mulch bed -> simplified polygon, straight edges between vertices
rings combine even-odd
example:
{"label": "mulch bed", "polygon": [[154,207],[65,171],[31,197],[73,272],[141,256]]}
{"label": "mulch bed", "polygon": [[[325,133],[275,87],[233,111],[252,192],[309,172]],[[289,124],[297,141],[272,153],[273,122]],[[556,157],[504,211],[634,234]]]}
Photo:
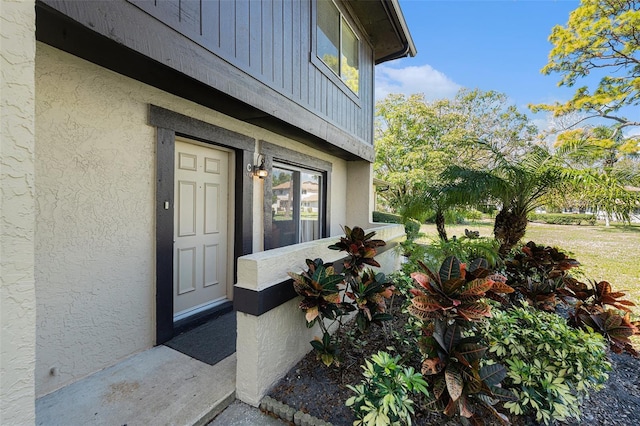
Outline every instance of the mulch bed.
{"label": "mulch bed", "polygon": [[[313,351],[308,354],[281,379],[270,391],[268,395],[290,406],[337,426],[352,425],[355,419],[353,412],[344,403],[353,393],[345,386],[358,384],[363,379],[361,366],[367,357],[381,350],[394,354],[412,352],[393,338],[394,332],[403,333],[407,317],[401,313],[402,300],[395,298],[389,311],[394,315],[394,320],[386,322],[382,327],[373,326],[363,338],[342,338],[343,346],[341,350],[342,361],[339,367],[333,366],[327,367],[318,359]],[[619,355],[611,353],[610,358],[613,368],[605,388],[599,392],[593,393],[582,404],[583,415],[581,420],[573,420],[559,425],[575,426],[582,425],[610,425],[623,426],[640,425],[640,360],[626,354]],[[437,425],[452,426],[461,424],[454,418],[448,418],[439,413],[420,409],[420,400],[415,400],[416,406],[415,425]],[[520,426],[537,425],[533,418],[518,416],[510,416],[511,423]],[[412,365],[419,371],[420,359],[408,360],[408,365]],[[487,425],[496,424],[486,417]],[[502,413],[509,415],[508,410],[500,409]],[[301,322],[305,320],[301,314]],[[388,348],[394,347],[395,351]]]}

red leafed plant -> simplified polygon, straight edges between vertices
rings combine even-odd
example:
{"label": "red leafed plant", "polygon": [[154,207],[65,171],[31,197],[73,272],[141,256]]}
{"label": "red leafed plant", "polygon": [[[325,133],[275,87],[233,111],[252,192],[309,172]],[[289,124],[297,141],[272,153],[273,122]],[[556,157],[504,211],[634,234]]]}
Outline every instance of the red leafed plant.
{"label": "red leafed plant", "polygon": [[583,328],[587,326],[604,335],[609,342],[611,350],[617,353],[626,352],[635,356],[639,355],[630,341],[631,336],[640,334],[639,326],[630,320],[631,307],[636,305],[632,302],[623,298],[626,292],[614,292],[609,282],[605,281],[596,282],[590,280],[588,284],[573,279],[569,279],[562,293],[564,299],[573,305],[573,312],[569,312],[569,319],[572,325]]}
{"label": "red leafed plant", "polygon": [[467,266],[452,255],[445,259],[437,274],[420,262],[423,272],[414,272],[411,276],[419,286],[411,291],[413,297],[408,312],[425,322],[419,344],[423,359],[421,371],[431,385],[432,392],[428,405],[440,409],[448,416],[458,414],[476,424],[482,424],[482,420],[474,406],[480,405],[503,423],[508,423],[507,418],[492,407],[497,400],[509,401],[516,397],[498,385],[506,375],[506,371],[502,365],[482,363],[487,348],[481,344],[481,338],[464,333],[472,323],[491,316],[490,307],[484,299],[491,294],[497,297],[501,294],[513,292],[512,288],[505,284],[505,276],[491,273],[485,259],[476,259]]}
{"label": "red leafed plant", "polygon": [[322,259],[305,260],[309,269],[300,273],[289,272],[289,276],[293,279],[293,288],[303,298],[298,307],[304,312],[308,327],[318,324],[322,332],[322,338],[317,338],[310,343],[318,353],[319,358],[328,366],[339,361],[338,347],[330,334],[330,325],[325,324],[325,320],[333,321],[339,328],[343,325],[342,318],[352,312],[357,311],[355,323],[360,332],[365,332],[371,323],[379,324],[392,318],[386,311],[385,298],[389,298],[395,289],[387,280],[383,273],[376,273],[370,269],[365,270],[365,265],[380,266],[374,258],[377,252],[376,247],[385,246],[385,241],[372,239],[376,232],[365,233],[361,227],[350,228],[345,226],[345,235],[336,244],[330,245],[330,249],[346,251],[348,256],[344,259],[342,273],[338,273],[333,264],[325,264]]}
{"label": "red leafed plant", "polygon": [[374,258],[377,253],[376,248],[387,244],[382,240],[376,240],[371,238],[375,235],[375,232],[365,233],[363,229],[357,226],[352,229],[346,226],[343,229],[346,235],[340,238],[338,242],[330,246],[328,249],[344,251],[348,252],[348,257],[344,261],[344,265],[345,273],[351,273],[355,276],[362,271],[366,265],[380,267],[380,265]]}
{"label": "red leafed plant", "polygon": [[410,290],[414,297],[409,308],[411,314],[423,320],[434,319],[459,318],[470,321],[476,321],[490,316],[490,307],[486,302],[481,300],[491,294],[495,295],[514,292],[513,288],[505,284],[506,278],[499,274],[492,274],[488,267],[487,261],[483,259],[477,259],[471,262],[468,268],[454,256],[449,256],[444,261],[437,275],[421,262],[418,263],[424,272],[415,272],[410,275],[420,287]]}
{"label": "red leafed plant", "polygon": [[556,305],[560,301],[558,297],[566,282],[569,277],[568,270],[580,266],[580,263],[555,247],[537,245],[531,240],[517,252],[512,258],[505,260],[507,281],[516,291],[527,299],[531,305],[539,309],[550,312],[555,311]]}

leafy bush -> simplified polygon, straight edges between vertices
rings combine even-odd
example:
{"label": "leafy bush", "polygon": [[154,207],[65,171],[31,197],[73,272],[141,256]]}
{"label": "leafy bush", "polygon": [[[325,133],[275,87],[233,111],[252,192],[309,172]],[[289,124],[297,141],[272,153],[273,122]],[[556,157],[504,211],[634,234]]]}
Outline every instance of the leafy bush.
{"label": "leafy bush", "polygon": [[431,251],[428,245],[420,243],[407,239],[400,244],[405,260],[401,267],[403,272],[408,275],[420,269],[419,262],[428,263],[432,259],[431,255],[426,254]]}
{"label": "leafy bush", "polygon": [[413,407],[414,403],[410,396],[414,393],[429,394],[426,387],[427,384],[420,373],[415,372],[412,367],[404,368],[399,364],[400,356],[392,357],[386,352],[381,351],[371,357],[371,361],[365,359],[365,365],[362,366],[365,379],[357,386],[346,386],[357,394],[346,401],[346,405],[352,408],[358,419],[354,424],[365,426],[412,424],[411,416],[414,412]]}
{"label": "leafy bush", "polygon": [[420,230],[421,225],[417,221],[408,219],[404,220],[401,216],[389,213],[374,211],[373,214],[373,222],[386,223],[405,224],[405,230],[408,239],[412,240],[418,237]]}
{"label": "leafy bush", "polygon": [[490,315],[490,307],[483,299],[491,293],[507,293],[514,290],[504,283],[505,277],[489,272],[487,260],[477,259],[470,263],[469,268],[452,256],[444,260],[437,274],[422,264],[423,272],[416,272],[411,275],[418,287],[410,292],[414,295],[408,312],[426,323],[418,343],[423,359],[421,370],[430,383],[433,395],[427,403],[430,407],[443,410],[444,414],[451,416],[457,413],[464,418],[473,418],[476,414],[473,403],[479,404],[504,421],[504,416],[496,411],[493,406],[497,400],[512,400],[515,396],[497,386],[506,374],[504,367],[498,364],[482,363],[487,348],[480,344],[481,338],[469,333],[472,324]]}
{"label": "leafy bush", "polygon": [[555,421],[564,421],[570,417],[580,418],[579,404],[581,400],[588,395],[589,391],[600,389],[608,377],[606,372],[612,368],[606,358],[606,345],[603,338],[599,334],[570,327],[565,319],[555,314],[532,309],[525,303],[523,306],[505,311],[495,311],[492,318],[486,322],[485,335],[491,353],[495,354],[499,362],[505,363],[508,367],[508,375],[502,384],[515,392],[518,397],[517,401],[508,402],[503,405],[514,414],[534,414],[537,421],[549,424]]}
{"label": "leafy bush", "polygon": [[472,209],[468,209],[470,210],[465,210],[463,213],[466,220],[478,220],[482,219],[482,214],[483,213],[478,210]]}
{"label": "leafy bush", "polygon": [[559,301],[560,292],[565,286],[565,280],[570,278],[567,271],[580,265],[579,262],[554,247],[537,245],[531,240],[510,258],[505,260],[505,273],[507,277],[507,283],[514,288],[530,302],[536,308],[547,311],[554,311]]}
{"label": "leafy bush", "polygon": [[453,238],[446,242],[440,239],[435,239],[430,243],[426,253],[437,262],[436,265],[440,263],[446,258],[450,256],[454,256],[463,262],[467,262],[477,258],[481,258],[486,259],[491,267],[496,267],[500,261],[500,257],[498,252],[499,244],[494,238],[484,237],[471,237],[464,236],[459,238]]}
{"label": "leafy bush", "polygon": [[477,258],[481,258],[486,259],[491,267],[496,267],[501,261],[498,252],[499,244],[494,238],[480,237],[476,237],[470,238],[465,236],[460,238],[453,238],[446,242],[438,238],[434,239],[428,244],[420,244],[413,241],[406,241],[401,244],[407,261],[402,265],[402,271],[408,274],[421,270],[419,263],[422,263],[433,269],[437,269],[442,262],[449,256],[454,256],[463,262],[467,262]]}
{"label": "leafy bush", "polygon": [[543,214],[531,213],[527,216],[530,221],[550,224],[571,225],[579,225],[583,224],[594,225],[596,224],[596,219],[595,215],[589,214],[559,214],[549,213]]}
{"label": "leafy bush", "polygon": [[640,333],[639,327],[630,320],[631,307],[636,305],[632,302],[622,298],[626,294],[622,292],[613,292],[610,283],[604,281],[596,282],[591,280],[588,284],[572,279],[567,281],[563,294],[564,298],[574,305],[569,313],[570,323],[574,326],[582,328],[590,328],[600,333],[608,340],[611,350],[617,353],[626,352],[635,356],[639,355],[633,346],[630,337]]}
{"label": "leafy bush", "polygon": [[[458,209],[449,209],[445,211],[444,210],[445,224],[461,224],[465,223],[466,217],[465,211]],[[425,219],[425,223],[436,223],[436,212],[434,211],[428,214],[427,214]]]}
{"label": "leafy bush", "polygon": [[289,272],[296,293],[304,298],[298,306],[304,312],[308,327],[318,324],[323,333],[323,337],[310,343],[318,352],[319,358],[328,366],[338,361],[337,345],[333,341],[325,320],[337,321],[338,327],[342,327],[342,317],[357,310],[355,323],[360,331],[364,332],[371,323],[381,323],[392,318],[386,311],[385,298],[389,298],[393,293],[393,286],[388,283],[384,274],[374,272],[370,269],[365,269],[365,265],[380,267],[379,263],[374,259],[377,247],[385,245],[385,241],[372,239],[376,232],[365,234],[363,229],[358,227],[344,227],[345,236],[328,248],[336,250],[345,251],[349,254],[343,262],[343,274],[337,274],[332,264],[324,264],[323,259],[305,260],[309,269],[299,274]]}

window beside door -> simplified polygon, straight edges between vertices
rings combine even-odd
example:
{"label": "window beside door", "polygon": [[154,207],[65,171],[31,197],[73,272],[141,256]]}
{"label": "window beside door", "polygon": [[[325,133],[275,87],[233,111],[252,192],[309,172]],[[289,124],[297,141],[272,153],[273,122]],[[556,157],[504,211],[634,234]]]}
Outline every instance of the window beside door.
{"label": "window beside door", "polygon": [[308,170],[284,164],[274,163],[271,173],[272,184],[271,199],[271,237],[265,243],[266,249],[281,247],[314,240],[322,238],[325,224],[325,208],[324,204],[325,184],[324,172]]}

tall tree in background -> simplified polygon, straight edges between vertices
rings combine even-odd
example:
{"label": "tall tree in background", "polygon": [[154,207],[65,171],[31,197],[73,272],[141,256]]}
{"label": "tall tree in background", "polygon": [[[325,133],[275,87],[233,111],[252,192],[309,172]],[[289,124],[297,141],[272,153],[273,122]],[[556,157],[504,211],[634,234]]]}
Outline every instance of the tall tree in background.
{"label": "tall tree in background", "polygon": [[[570,101],[530,106],[533,111],[543,110],[550,111],[557,118],[577,117],[574,123],[564,126],[557,138],[556,145],[561,155],[567,155],[572,167],[568,174],[573,178],[576,198],[599,211],[604,211],[607,225],[611,215],[617,215],[628,222],[630,212],[638,206],[638,193],[632,185],[637,184],[638,164],[634,159],[640,151],[640,135],[627,131],[635,126],[640,126],[640,118],[637,113],[638,109],[624,108],[640,105],[640,3],[636,1],[620,0],[582,0],[579,7],[572,12],[566,25],[553,27],[549,40],[553,45],[547,65],[541,70],[545,74],[557,73],[561,75],[559,86],[573,87],[580,81],[589,81],[586,76],[600,78],[598,83],[578,87]],[[585,121],[593,118],[608,119],[614,123],[611,127],[602,126],[577,128]],[[629,117],[624,114],[630,110],[634,116]]]}
{"label": "tall tree in background", "polygon": [[448,168],[442,175],[449,181],[448,190],[448,200],[461,204],[477,204],[489,202],[497,203],[500,207],[494,223],[494,235],[500,244],[500,254],[505,255],[524,237],[527,225],[527,215],[536,208],[544,204],[546,196],[565,182],[565,177],[557,160],[547,149],[541,146],[533,146],[519,158],[510,158],[499,151],[493,151],[496,167],[482,170],[453,166]]}
{"label": "tall tree in background", "polygon": [[392,208],[398,211],[404,206],[417,194],[422,192],[429,186],[436,182],[439,174],[448,164],[456,159],[456,152],[451,147],[449,142],[456,128],[460,127],[463,117],[448,112],[445,100],[430,104],[426,102],[422,93],[409,96],[391,94],[377,104],[376,130],[376,159],[374,166],[378,178],[391,183],[389,190],[381,194]]}
{"label": "tall tree in background", "polygon": [[589,75],[603,75],[595,88],[584,86],[578,87],[572,99],[566,102],[547,105],[533,105],[532,110],[548,110],[559,116],[578,111],[586,114],[583,119],[600,117],[616,121],[614,138],[626,128],[633,126],[640,126],[640,121],[637,116],[629,118],[622,115],[621,109],[626,106],[637,106],[640,102],[640,2],[629,0],[582,0],[580,6],[570,14],[569,20],[565,26],[555,26],[548,40],[554,45],[549,55],[548,64],[541,70],[545,74],[558,73],[562,76],[558,85],[572,87],[581,79]]}
{"label": "tall tree in background", "polygon": [[[535,127],[531,125],[526,116],[518,112],[514,106],[510,106],[505,95],[497,92],[463,89],[451,100],[426,101],[423,94],[405,95],[391,95],[377,103],[376,132],[376,159],[374,166],[377,177],[392,184],[389,190],[382,194],[390,206],[398,212],[411,205],[414,212],[430,209],[436,214],[444,208],[445,203],[432,197],[423,197],[427,193],[438,194],[441,186],[440,172],[452,164],[479,168],[490,167],[494,157],[487,154],[488,150],[478,149],[478,142],[504,153],[505,157],[514,158],[528,149],[536,132]],[[429,199],[434,200],[432,204],[416,208],[416,199],[428,203]]]}
{"label": "tall tree in background", "polygon": [[604,211],[606,226],[609,226],[611,217],[617,217],[629,223],[631,212],[640,206],[640,193],[631,185],[640,185],[640,173],[638,161],[633,161],[640,156],[640,146],[633,140],[623,138],[622,134],[616,131],[616,127],[599,126],[592,128],[579,128],[559,134],[555,145],[558,155],[565,158],[570,168],[565,172],[572,178],[574,185],[574,198],[595,211]]}
{"label": "tall tree in background", "polygon": [[612,168],[622,162],[640,157],[640,147],[634,139],[625,139],[615,126],[611,127],[601,125],[594,127],[584,127],[566,131],[558,135],[555,144],[556,149],[567,156],[573,163],[583,167],[591,167]]}

